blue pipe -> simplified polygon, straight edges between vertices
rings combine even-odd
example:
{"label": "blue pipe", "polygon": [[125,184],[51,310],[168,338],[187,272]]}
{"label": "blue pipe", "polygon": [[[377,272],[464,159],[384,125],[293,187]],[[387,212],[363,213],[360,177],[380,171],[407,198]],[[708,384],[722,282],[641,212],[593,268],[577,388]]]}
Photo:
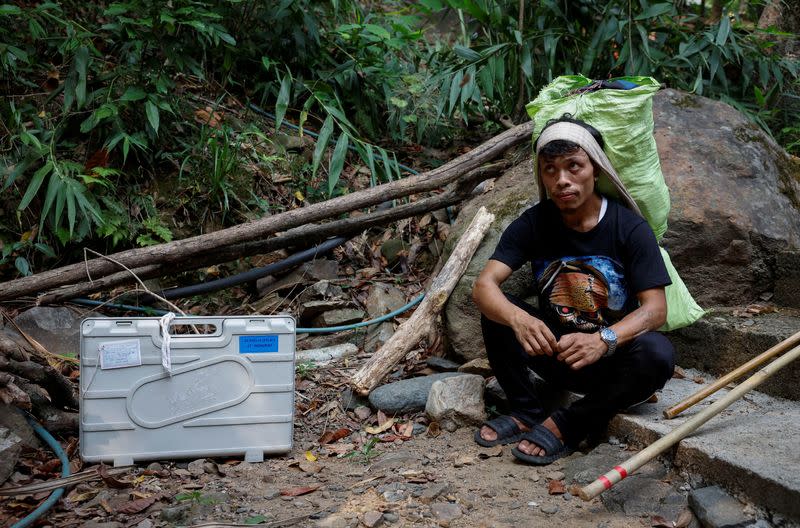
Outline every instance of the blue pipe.
{"label": "blue pipe", "polygon": [[404,312],[422,301],[424,297],[424,293],[415,299],[398,309],[377,318],[367,321],[346,325],[332,327],[312,328],[296,328],[296,333],[329,333],[354,329],[380,323],[396,316]]}
{"label": "blue pipe", "polygon": [[[66,455],[60,445],[50,433],[36,421],[26,415],[25,417],[35,431],[48,445],[55,453],[58,457],[62,465],[62,477],[67,477],[70,475],[69,462]],[[11,528],[24,528],[30,526],[42,515],[50,509],[62,496],[65,488],[61,487],[53,491],[49,497],[32,512],[27,516],[14,524]]]}
{"label": "blue pipe", "polygon": [[[310,328],[296,327],[296,333],[329,333],[354,329],[380,323],[392,318],[406,311],[417,304],[421,302],[424,297],[424,293],[402,307],[377,318],[367,321],[346,325],[331,327],[318,327]],[[107,303],[100,301],[85,299],[72,299],[70,302],[83,305],[92,306],[103,306],[107,307],[140,312],[148,314],[162,316],[169,312],[147,307],[139,307],[130,305]]]}

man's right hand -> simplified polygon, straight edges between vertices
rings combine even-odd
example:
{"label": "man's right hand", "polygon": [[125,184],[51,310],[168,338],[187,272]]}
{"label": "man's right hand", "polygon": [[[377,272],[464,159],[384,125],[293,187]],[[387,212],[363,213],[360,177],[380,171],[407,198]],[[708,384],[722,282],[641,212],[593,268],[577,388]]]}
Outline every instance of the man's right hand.
{"label": "man's right hand", "polygon": [[539,355],[547,355],[552,356],[559,353],[558,343],[553,334],[544,322],[521,309],[518,309],[513,316],[510,325],[515,333],[517,339],[527,354],[534,356]]}

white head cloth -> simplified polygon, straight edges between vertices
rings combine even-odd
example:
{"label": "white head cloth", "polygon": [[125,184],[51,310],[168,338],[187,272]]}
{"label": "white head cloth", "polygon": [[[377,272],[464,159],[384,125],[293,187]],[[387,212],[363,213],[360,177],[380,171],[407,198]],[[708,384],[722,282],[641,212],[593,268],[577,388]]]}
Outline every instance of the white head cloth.
{"label": "white head cloth", "polygon": [[539,173],[538,160],[538,154],[542,147],[555,140],[565,140],[576,144],[582,148],[596,165],[600,167],[601,173],[598,177],[606,176],[617,191],[622,203],[642,217],[642,214],[638,206],[622,182],[607,156],[590,132],[582,126],[574,123],[563,121],[546,127],[540,135],[536,144],[536,150],[537,158],[534,163],[534,170],[539,188],[540,202],[548,196]]}

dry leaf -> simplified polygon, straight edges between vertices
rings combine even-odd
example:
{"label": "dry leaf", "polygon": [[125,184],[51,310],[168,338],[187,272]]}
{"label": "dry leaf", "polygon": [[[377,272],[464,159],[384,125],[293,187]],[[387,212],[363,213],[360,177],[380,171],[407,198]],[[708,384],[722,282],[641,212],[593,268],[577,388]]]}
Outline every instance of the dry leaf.
{"label": "dry leaf", "polygon": [[348,443],[346,444],[339,444],[327,445],[324,449],[330,454],[340,455],[344,455],[351,452],[355,449],[355,445],[352,443]]}
{"label": "dry leaf", "polygon": [[679,366],[675,366],[674,370],[673,375],[672,377],[676,379],[685,379],[686,377],[685,371],[680,367]]}
{"label": "dry leaf", "polygon": [[396,429],[398,433],[401,437],[408,438],[412,438],[414,425],[412,422],[408,422],[397,426]]}
{"label": "dry leaf", "polygon": [[699,376],[696,376],[691,380],[697,384],[701,384],[705,383],[705,381],[703,377]]}
{"label": "dry leaf", "polygon": [[299,469],[305,473],[310,474],[316,474],[322,470],[322,466],[315,462],[309,462],[303,461],[298,464]]}
{"label": "dry leaf", "polygon": [[346,428],[341,428],[335,431],[325,431],[322,435],[318,440],[319,443],[323,445],[332,443],[337,441],[350,435],[352,431]]}
{"label": "dry leaf", "polygon": [[478,458],[485,459],[493,457],[498,457],[502,455],[502,445],[497,445],[493,447],[482,451],[478,454]]}
{"label": "dry leaf", "polygon": [[130,487],[132,483],[118,480],[108,475],[107,471],[108,467],[101,463],[97,468],[97,472],[103,481],[108,487],[116,489],[122,489]]}
{"label": "dry leaf", "polygon": [[320,486],[302,486],[293,488],[281,490],[280,493],[283,496],[289,496],[293,497],[308,494],[316,490]]}
{"label": "dry leaf", "polygon": [[379,425],[384,423],[388,420],[388,416],[381,410],[377,410],[377,421]]}
{"label": "dry leaf", "polygon": [[365,431],[369,434],[377,435],[391,428],[394,425],[395,421],[393,418],[381,423],[379,421],[380,425],[374,427],[370,426],[365,427]]}
{"label": "dry leaf", "polygon": [[691,523],[693,519],[693,514],[687,509],[681,512],[674,524],[675,528],[684,528],[688,527]]}
{"label": "dry leaf", "polygon": [[126,514],[134,514],[142,512],[159,499],[159,495],[157,494],[149,497],[136,499],[123,504],[117,509],[117,513]]}
{"label": "dry leaf", "polygon": [[438,437],[441,432],[441,428],[438,422],[433,422],[431,423],[430,423],[427,429],[426,434],[430,437]]}
{"label": "dry leaf", "polygon": [[315,462],[317,459],[317,457],[310,451],[306,451],[305,453],[305,457],[307,461],[311,462]]}
{"label": "dry leaf", "polygon": [[94,489],[89,491],[81,493],[77,493],[76,491],[71,492],[67,497],[67,501],[74,504],[84,502],[93,498],[102,490],[100,489]]}
{"label": "dry leaf", "polygon": [[548,484],[548,493],[551,495],[560,495],[565,493],[566,491],[563,481],[557,480],[551,480]]}
{"label": "dry leaf", "polygon": [[672,522],[668,521],[661,516],[653,516],[651,519],[651,528],[673,528]]}

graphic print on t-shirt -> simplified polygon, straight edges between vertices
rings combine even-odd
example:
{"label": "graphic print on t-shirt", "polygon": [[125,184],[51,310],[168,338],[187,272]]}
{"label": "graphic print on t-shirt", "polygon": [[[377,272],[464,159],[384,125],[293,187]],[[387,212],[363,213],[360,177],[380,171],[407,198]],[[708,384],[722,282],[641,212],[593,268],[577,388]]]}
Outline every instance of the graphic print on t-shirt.
{"label": "graphic print on t-shirt", "polygon": [[614,260],[604,256],[582,256],[580,257],[565,257],[551,261],[541,260],[533,262],[533,271],[545,310],[550,312],[563,326],[586,332],[592,332],[618,321],[624,314],[624,309],[628,297],[626,284],[622,266]]}

